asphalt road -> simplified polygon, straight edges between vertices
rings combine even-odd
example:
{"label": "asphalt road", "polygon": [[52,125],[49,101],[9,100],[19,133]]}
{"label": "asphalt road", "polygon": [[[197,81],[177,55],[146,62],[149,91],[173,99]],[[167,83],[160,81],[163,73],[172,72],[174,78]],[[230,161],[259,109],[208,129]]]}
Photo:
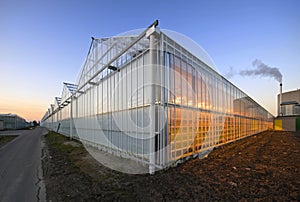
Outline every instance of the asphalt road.
{"label": "asphalt road", "polygon": [[42,148],[43,144],[41,136],[47,133],[46,129],[38,127],[33,130],[2,131],[0,135],[20,135],[1,147],[0,148],[0,201],[3,202],[26,201],[30,202],[37,201],[46,201],[45,189],[45,185],[43,181],[42,166],[41,167]]}

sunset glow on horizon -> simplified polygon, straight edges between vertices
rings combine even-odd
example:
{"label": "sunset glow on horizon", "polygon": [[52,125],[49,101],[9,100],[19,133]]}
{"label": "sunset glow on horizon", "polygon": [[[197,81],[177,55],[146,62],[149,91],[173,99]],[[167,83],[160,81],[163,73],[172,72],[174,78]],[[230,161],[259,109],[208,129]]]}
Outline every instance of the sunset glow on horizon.
{"label": "sunset glow on horizon", "polygon": [[[43,2],[33,0],[28,2],[12,0],[0,2],[0,74],[0,114],[10,113],[19,115],[29,121],[39,121],[53,102],[55,96],[61,97],[63,82],[75,83],[88,52],[92,36],[98,38],[114,36],[127,31],[147,27],[154,19],[159,19],[159,27],[182,33],[196,42],[207,52],[214,62],[219,73],[224,76],[232,69],[237,72],[246,71],[251,71],[253,67],[252,62],[258,60],[269,66],[278,68],[283,75],[283,92],[300,88],[299,76],[300,72],[300,1],[295,0],[283,1],[270,1],[262,2],[257,0],[253,1],[195,1],[174,3],[167,1],[155,1],[147,5],[147,9],[139,1],[121,2],[115,0],[111,1],[63,2],[59,1]],[[244,77],[238,73],[227,79],[275,116],[277,115],[277,95],[279,91],[279,83],[274,79],[252,75]]]}
{"label": "sunset glow on horizon", "polygon": [[35,121],[33,120],[39,121],[44,114],[45,112],[45,108],[47,108],[47,105],[38,105],[31,101],[19,100],[5,100],[1,99],[0,102],[0,114],[7,114],[11,113],[12,114],[16,114],[25,119],[27,120],[25,121]]}

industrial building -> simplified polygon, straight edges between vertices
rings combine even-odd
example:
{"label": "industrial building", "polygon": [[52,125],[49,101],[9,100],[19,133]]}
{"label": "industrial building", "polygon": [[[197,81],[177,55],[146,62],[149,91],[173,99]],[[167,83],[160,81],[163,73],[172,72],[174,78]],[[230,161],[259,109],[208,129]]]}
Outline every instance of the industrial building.
{"label": "industrial building", "polygon": [[61,97],[56,97],[45,114],[41,121],[41,125],[94,146],[103,150],[139,161],[149,166],[149,173],[153,173],[157,169],[165,168],[182,159],[197,155],[220,145],[258,133],[273,127],[273,116],[250,97],[222,76],[212,67],[200,57],[190,51],[187,46],[174,39],[165,32],[159,29],[156,22],[138,35],[125,35],[106,38],[93,38],[87,57],[76,84],[64,83]]}
{"label": "industrial building", "polygon": [[278,94],[277,99],[277,103],[278,115],[274,121],[274,128],[275,130],[294,131],[300,131],[300,89],[295,90],[282,93],[282,84],[280,84],[280,94]]}
{"label": "industrial building", "polygon": [[27,124],[26,120],[19,116],[15,114],[0,114],[0,130],[4,130],[9,129],[13,130],[25,128],[27,125]]}

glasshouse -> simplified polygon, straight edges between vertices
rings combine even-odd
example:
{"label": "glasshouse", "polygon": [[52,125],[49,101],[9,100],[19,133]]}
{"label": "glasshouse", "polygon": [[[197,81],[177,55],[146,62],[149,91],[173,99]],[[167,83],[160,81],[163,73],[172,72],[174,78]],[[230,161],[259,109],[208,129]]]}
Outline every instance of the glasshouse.
{"label": "glasshouse", "polygon": [[26,120],[16,114],[0,114],[0,130],[5,129],[11,129],[13,130],[20,129],[24,128],[28,126]]}
{"label": "glasshouse", "polygon": [[149,173],[153,173],[155,170],[167,167],[190,157],[194,157],[217,146],[224,144],[267,130],[273,126],[273,116],[256,102],[218,73],[212,65],[196,54],[184,43],[157,27],[158,21],[155,21],[151,26],[135,35],[127,34],[106,38],[93,38],[87,57],[79,75],[76,84],[64,83],[61,97],[56,97],[41,121],[41,125],[99,149],[147,164]]}

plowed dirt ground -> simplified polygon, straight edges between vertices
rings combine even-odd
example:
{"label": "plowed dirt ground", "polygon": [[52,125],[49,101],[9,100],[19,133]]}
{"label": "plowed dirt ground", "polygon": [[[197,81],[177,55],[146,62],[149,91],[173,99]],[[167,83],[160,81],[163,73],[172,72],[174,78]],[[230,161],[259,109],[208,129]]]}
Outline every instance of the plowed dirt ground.
{"label": "plowed dirt ground", "polygon": [[197,158],[189,160],[175,167],[157,172],[153,175],[146,174],[142,175],[133,175],[121,173],[102,166],[90,156],[79,142],[67,143],[70,139],[50,132],[45,139],[46,145],[44,152],[43,167],[47,193],[47,201],[58,201],[237,201],[300,201],[300,134],[292,132],[268,131],[214,149],[207,158],[201,159]]}

